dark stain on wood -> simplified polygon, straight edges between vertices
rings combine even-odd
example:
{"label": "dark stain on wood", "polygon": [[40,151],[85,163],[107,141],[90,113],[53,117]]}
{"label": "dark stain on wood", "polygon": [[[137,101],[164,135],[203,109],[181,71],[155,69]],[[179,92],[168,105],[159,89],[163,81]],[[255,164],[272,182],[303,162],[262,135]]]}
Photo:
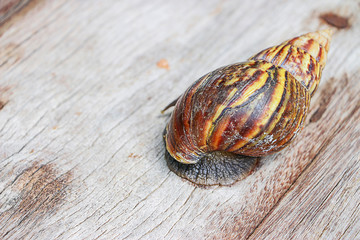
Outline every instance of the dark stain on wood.
{"label": "dark stain on wood", "polygon": [[24,55],[24,49],[20,46],[15,43],[11,42],[2,48],[0,48],[0,69],[3,68],[8,68],[14,65],[22,59]]}
{"label": "dark stain on wood", "polygon": [[72,178],[72,174],[68,172],[59,176],[57,176],[54,166],[50,164],[39,166],[38,167],[37,163],[24,171],[21,175],[18,180],[17,185],[21,189],[23,197],[20,203],[18,208],[18,212],[23,214],[26,213],[30,213],[30,211],[33,215],[35,210],[38,213],[44,213],[55,208],[65,197],[65,189],[67,188],[71,178]]}
{"label": "dark stain on wood", "polygon": [[21,0],[13,0],[11,1],[5,2],[0,4],[0,18],[3,15],[7,14],[12,8],[18,4]]}
{"label": "dark stain on wood", "polygon": [[0,25],[13,15],[13,14],[17,12],[26,5],[29,1],[30,0],[7,0],[9,1],[0,2]]}
{"label": "dark stain on wood", "polygon": [[[12,26],[19,20],[21,19],[34,9],[39,12],[39,6],[45,2],[47,1],[45,0],[9,0],[7,1],[18,2],[18,4],[7,10],[5,14],[0,13],[0,37]],[[4,0],[0,0],[0,8],[2,8],[1,3]]]}
{"label": "dark stain on wood", "polygon": [[0,95],[2,95],[6,93],[8,93],[11,88],[10,86],[6,86],[2,87],[0,85]]}
{"label": "dark stain on wood", "polygon": [[0,100],[0,110],[2,110],[6,104],[7,103]]}
{"label": "dark stain on wood", "polygon": [[8,102],[9,100],[8,101],[10,94],[11,96],[10,87],[8,86],[4,87],[0,87],[0,110],[2,110]]}
{"label": "dark stain on wood", "polygon": [[12,187],[12,191],[18,193],[12,206],[4,214],[0,215],[0,221],[3,225],[3,229],[6,232],[0,232],[0,238],[7,236],[17,227],[28,222],[37,223],[45,216],[53,213],[57,211],[69,192],[70,188],[70,183],[73,178],[72,172],[67,172],[60,175],[56,169],[54,164],[46,164],[42,165],[36,162],[20,173],[13,182]]}
{"label": "dark stain on wood", "polygon": [[323,87],[321,92],[320,94],[321,98],[320,101],[319,106],[315,111],[310,118],[309,122],[311,123],[316,122],[321,119],[322,116],[326,110],[328,105],[330,102],[333,95],[335,94],[336,90],[337,89],[332,86],[332,82],[335,80],[332,78],[327,82],[326,86]]}
{"label": "dark stain on wood", "polygon": [[320,19],[322,20],[329,25],[335,27],[339,29],[343,29],[348,28],[351,26],[349,22],[349,17],[344,17],[331,12],[327,13],[324,13],[320,15]]}

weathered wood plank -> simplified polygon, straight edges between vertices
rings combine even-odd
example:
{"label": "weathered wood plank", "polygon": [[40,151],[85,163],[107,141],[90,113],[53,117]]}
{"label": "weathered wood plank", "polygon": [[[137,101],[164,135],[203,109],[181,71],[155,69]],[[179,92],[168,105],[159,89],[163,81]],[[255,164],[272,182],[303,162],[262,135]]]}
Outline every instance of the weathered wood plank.
{"label": "weathered wood plank", "polygon": [[1,24],[27,4],[30,1],[28,0],[3,0],[1,1],[0,2],[0,24]]}
{"label": "weathered wood plank", "polygon": [[[356,193],[359,188],[360,90],[359,38],[360,32],[359,4],[355,0],[287,1],[223,1],[215,0],[199,2],[191,1],[127,1],[73,1],[58,0],[31,4],[0,28],[0,100],[3,104],[0,113],[0,238],[9,239],[96,239],[205,239],[315,238],[326,239],[332,238],[357,239],[360,229],[359,198]],[[307,124],[298,139],[282,152],[263,159],[255,173],[230,187],[197,188],[169,171],[164,160],[164,148],[161,134],[170,114],[160,115],[162,108],[181,94],[196,78],[220,66],[243,60],[260,50],[302,33],[327,27],[320,15],[330,11],[349,18],[349,26],[335,31],[327,65],[318,91],[313,98]],[[157,63],[164,58],[169,64],[165,67]]]}

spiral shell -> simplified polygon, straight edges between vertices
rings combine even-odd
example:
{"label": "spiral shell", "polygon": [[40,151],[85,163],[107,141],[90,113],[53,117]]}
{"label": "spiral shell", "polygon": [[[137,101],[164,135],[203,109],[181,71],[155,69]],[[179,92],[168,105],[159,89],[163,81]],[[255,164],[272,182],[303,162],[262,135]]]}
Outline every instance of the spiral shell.
{"label": "spiral shell", "polygon": [[168,166],[177,174],[197,184],[209,185],[218,184],[222,185],[229,184],[247,175],[254,168],[259,157],[279,151],[288,145],[297,135],[302,128],[308,111],[311,97],[317,89],[326,60],[331,35],[329,29],[299,36],[274,47],[266,49],[253,56],[246,62],[238,63],[222,67],[203,76],[185,91],[177,101],[169,122],[165,130],[164,138],[167,152]]}

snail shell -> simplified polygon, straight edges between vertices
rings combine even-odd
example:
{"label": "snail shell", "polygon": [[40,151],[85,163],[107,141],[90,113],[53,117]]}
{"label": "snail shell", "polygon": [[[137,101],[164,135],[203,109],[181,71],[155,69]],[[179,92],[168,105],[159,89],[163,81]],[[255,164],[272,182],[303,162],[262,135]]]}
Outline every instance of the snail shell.
{"label": "snail shell", "polygon": [[298,134],[302,127],[309,108],[310,100],[318,86],[322,71],[325,65],[331,34],[329,30],[323,30],[294,38],[279,45],[264,50],[252,57],[246,62],[238,63],[219,68],[207,74],[192,84],[176,102],[175,108],[167,125],[164,132],[164,139],[166,147],[166,158],[170,169],[178,175],[194,183],[201,185],[228,185],[248,175],[255,167],[260,157],[277,152],[287,146]]}

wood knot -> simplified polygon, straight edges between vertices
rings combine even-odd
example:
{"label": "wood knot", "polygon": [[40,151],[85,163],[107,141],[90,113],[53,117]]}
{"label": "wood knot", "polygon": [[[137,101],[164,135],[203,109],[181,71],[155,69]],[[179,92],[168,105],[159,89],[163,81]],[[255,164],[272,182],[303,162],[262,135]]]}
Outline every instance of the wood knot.
{"label": "wood knot", "polygon": [[349,22],[349,17],[343,17],[331,12],[327,13],[324,13],[320,15],[320,19],[322,20],[329,25],[335,27],[339,29],[343,29],[348,28],[351,26]]}

